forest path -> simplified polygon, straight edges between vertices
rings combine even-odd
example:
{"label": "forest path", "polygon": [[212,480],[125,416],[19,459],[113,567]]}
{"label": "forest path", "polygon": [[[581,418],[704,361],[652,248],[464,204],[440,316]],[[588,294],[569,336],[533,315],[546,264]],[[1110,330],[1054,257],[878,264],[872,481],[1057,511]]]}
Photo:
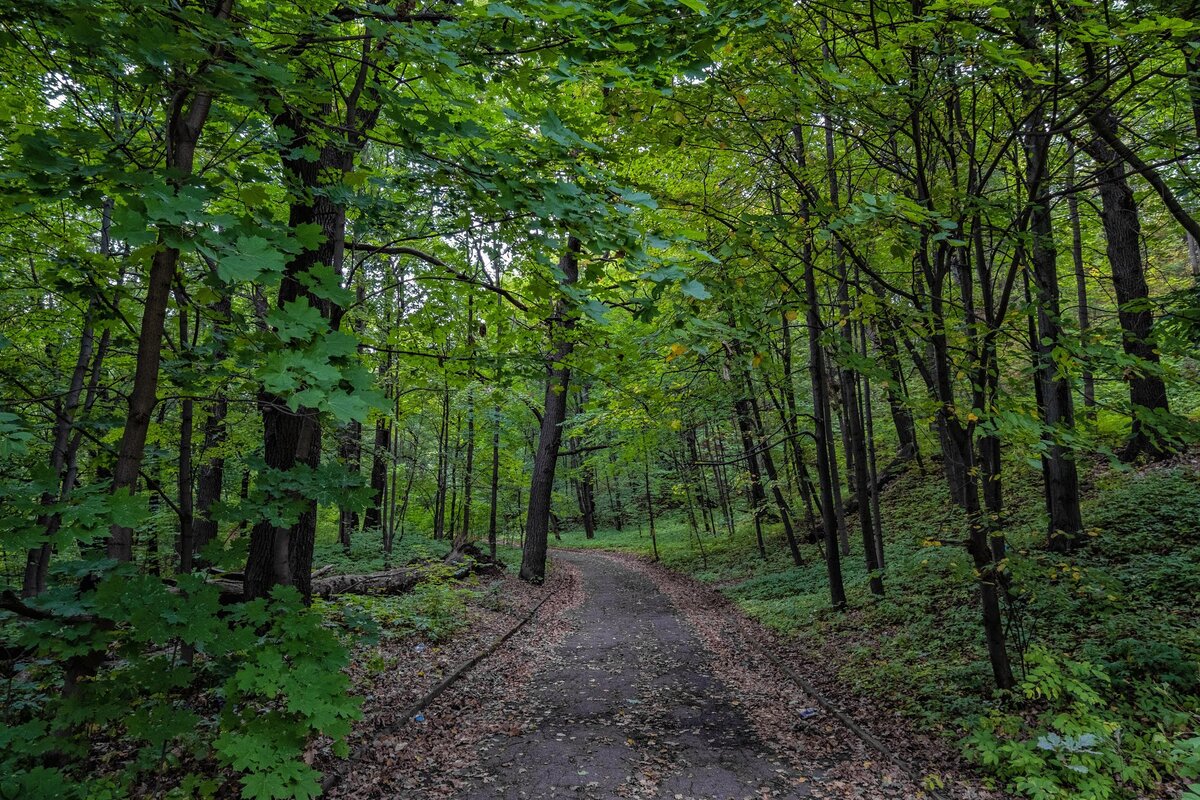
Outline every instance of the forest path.
{"label": "forest path", "polygon": [[[585,600],[574,612],[575,631],[549,653],[534,674],[524,708],[533,723],[519,736],[497,738],[483,744],[479,759],[486,775],[460,796],[468,800],[575,797],[590,798],[793,798],[810,796],[811,780],[783,763],[757,736],[740,708],[738,696],[716,676],[706,649],[675,607],[647,576],[605,556],[557,551],[554,557],[574,564],[582,575]],[[780,686],[781,703],[789,690]]]}

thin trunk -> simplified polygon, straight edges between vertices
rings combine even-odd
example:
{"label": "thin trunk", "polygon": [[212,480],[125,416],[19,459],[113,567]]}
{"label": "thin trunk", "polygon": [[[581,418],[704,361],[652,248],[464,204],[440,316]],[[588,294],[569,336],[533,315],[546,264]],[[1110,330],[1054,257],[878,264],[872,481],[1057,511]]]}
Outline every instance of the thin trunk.
{"label": "thin trunk", "polygon": [[649,450],[644,448],[643,461],[643,469],[645,500],[648,517],[649,532],[651,538],[653,557],[653,561],[659,561],[659,554],[657,546],[656,529],[656,519],[651,490],[649,466]]}
{"label": "thin trunk", "polygon": [[[880,493],[874,428],[872,386],[869,376],[863,376],[863,404],[867,443],[869,472],[870,500],[877,565],[880,570],[885,569],[886,565],[879,497]],[[860,325],[861,337],[861,353],[864,359],[869,359],[867,324]]]}
{"label": "thin trunk", "polygon": [[[194,540],[193,520],[194,516],[193,503],[192,449],[194,402],[189,396],[181,400],[180,423],[180,435],[177,468],[178,513],[179,519],[178,555],[179,573],[187,574],[193,570]],[[181,349],[187,346],[189,339],[189,326],[186,299],[180,291],[177,296],[179,335],[179,345]]]}
{"label": "thin trunk", "polygon": [[766,499],[759,467],[758,456],[755,451],[755,443],[748,399],[740,396],[735,402],[735,416],[742,444],[744,457],[750,480],[750,500],[752,516],[754,521],[757,547],[761,558],[766,559],[765,541],[763,534],[763,520],[766,510]]}
{"label": "thin trunk", "polygon": [[1069,432],[1074,426],[1074,412],[1070,382],[1059,370],[1053,354],[1063,340],[1056,254],[1053,238],[1051,209],[1048,191],[1048,162],[1050,135],[1042,130],[1043,121],[1037,115],[1027,123],[1025,139],[1028,191],[1032,208],[1029,221],[1032,244],[1030,257],[1032,277],[1036,288],[1037,324],[1035,347],[1037,358],[1037,382],[1041,391],[1042,421],[1046,429],[1044,440],[1046,447],[1043,475],[1046,488],[1049,514],[1048,538],[1050,549],[1060,552],[1072,550],[1081,542],[1083,528],[1080,511],[1077,466],[1071,449],[1062,443],[1061,431]]}
{"label": "thin trunk", "polygon": [[[156,406],[162,343],[167,309],[180,251],[168,243],[183,235],[177,227],[164,227],[158,231],[158,246],[151,260],[138,338],[133,385],[129,394],[124,426],[112,475],[111,490],[114,494],[135,492],[153,412]],[[173,193],[179,192],[193,171],[196,148],[210,111],[213,97],[209,91],[190,92],[180,91],[174,95],[168,114],[165,163]],[[113,524],[106,547],[107,557],[127,563],[133,556],[133,529]],[[233,0],[223,0],[213,11],[214,18],[227,19],[231,10]]]}
{"label": "thin trunk", "polygon": [[743,373],[746,390],[749,396],[749,401],[763,466],[770,484],[772,495],[781,518],[790,554],[796,567],[804,564],[795,534],[791,509],[784,496],[771,451],[770,443],[764,429],[759,408],[755,397],[752,376],[748,373]]}
{"label": "thin trunk", "polygon": [[782,357],[783,377],[781,388],[786,411],[783,415],[785,430],[789,438],[789,447],[798,489],[805,504],[806,526],[810,540],[815,526],[812,482],[805,463],[800,431],[798,404],[796,400],[793,371],[791,321],[789,315],[795,316],[795,311],[783,310],[781,314],[782,344],[781,353]]}
{"label": "thin trunk", "polygon": [[[1073,144],[1068,147],[1067,180],[1065,188],[1070,225],[1072,233],[1072,256],[1076,286],[1077,314],[1081,343],[1085,348],[1088,343],[1090,323],[1085,264],[1083,256],[1082,236],[1078,197],[1075,187],[1075,154]],[[1084,405],[1088,409],[1095,409],[1095,396],[1094,375],[1087,366],[1089,359],[1085,353],[1082,380]]]}
{"label": "thin trunk", "polygon": [[898,334],[895,325],[895,320],[890,313],[885,310],[881,318],[882,326],[875,329],[875,336],[883,365],[888,374],[884,387],[886,391],[890,414],[897,437],[897,460],[904,461],[920,458],[915,422],[906,402],[907,396],[904,390],[904,378],[895,338]]}
{"label": "thin trunk", "polygon": [[436,488],[433,527],[433,538],[438,541],[444,536],[446,521],[446,495],[448,490],[449,432],[449,416],[450,407],[448,377],[443,369],[442,410],[439,429],[437,447]]}
{"label": "thin trunk", "polygon": [[[848,376],[852,382],[849,397],[851,404],[848,410],[851,444],[855,448],[854,475],[855,492],[858,500],[858,513],[866,567],[869,577],[870,592],[879,597],[884,594],[874,514],[877,505],[873,502],[876,487],[870,474],[871,468],[868,462],[868,445],[863,406],[861,400],[861,383],[857,372],[850,370]],[[857,323],[848,323],[845,327],[849,329],[845,344],[851,348],[855,348],[854,335]]]}
{"label": "thin trunk", "polygon": [[372,462],[370,476],[370,486],[373,491],[371,505],[365,510],[363,518],[364,529],[371,530],[380,529],[382,522],[382,511],[387,478],[387,464],[386,455],[390,436],[388,419],[381,417],[376,420],[372,453]]}
{"label": "thin trunk", "polygon": [[[822,329],[811,240],[806,237],[802,247],[801,257],[804,276],[810,371],[814,412],[814,431],[816,442],[816,458],[827,570],[832,605],[836,609],[845,608],[846,600],[840,562],[837,519],[835,515],[832,464],[836,462],[831,441],[829,419],[829,389],[821,343]],[[806,165],[803,130],[797,125],[792,128],[796,160],[802,170]],[[807,221],[809,216],[808,199],[801,199],[801,218]]]}
{"label": "thin trunk", "polygon": [[489,515],[488,539],[489,553],[493,560],[496,558],[497,536],[497,515],[499,491],[499,468],[501,407],[497,403],[493,408],[494,422],[493,420],[491,466],[491,475],[489,499],[490,508]]}
{"label": "thin trunk", "polygon": [[[719,434],[715,437],[708,434],[706,425],[706,438],[711,453],[715,450],[713,461],[713,473],[718,492],[718,499],[721,506],[728,534],[731,539],[735,536],[735,522],[727,475],[725,469],[726,455],[722,439]],[[715,448],[711,445],[715,438]]]}
{"label": "thin trunk", "polygon": [[[459,542],[465,543],[471,540],[471,515],[474,465],[475,433],[475,407],[473,386],[469,386],[467,394],[467,430],[466,457],[464,469],[463,504],[463,518]],[[473,296],[468,294],[468,330],[467,341],[472,367],[474,363],[475,330]]]}
{"label": "thin trunk", "polygon": [[[67,475],[72,430],[94,348],[94,331],[92,319],[98,304],[95,300],[89,304],[80,338],[80,346],[68,391],[60,406],[56,406],[55,436],[49,464],[58,484],[56,493],[45,493],[41,501],[43,506],[50,506],[68,495],[74,478]],[[45,590],[51,551],[50,540],[61,526],[61,515],[49,512],[40,517],[39,524],[45,532],[46,542],[28,551],[22,589],[22,597],[33,597]],[[106,219],[109,206],[106,202]]]}
{"label": "thin trunk", "polygon": [[[223,451],[227,436],[226,429],[226,419],[228,412],[228,400],[222,387],[216,387],[216,395],[209,408],[204,421],[202,451],[205,458],[198,471],[196,483],[196,516],[193,524],[194,548],[197,553],[216,539],[218,534],[218,523],[214,515],[214,506],[220,502],[223,490],[225,459]],[[211,334],[215,349],[214,358],[224,358],[226,332],[232,309],[232,299],[226,294],[212,306],[214,321]]]}

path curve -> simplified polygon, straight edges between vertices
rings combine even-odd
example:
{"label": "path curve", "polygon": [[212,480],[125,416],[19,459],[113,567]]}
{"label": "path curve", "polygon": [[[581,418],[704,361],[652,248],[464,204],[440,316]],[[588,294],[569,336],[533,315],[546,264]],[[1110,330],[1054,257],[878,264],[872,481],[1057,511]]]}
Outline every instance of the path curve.
{"label": "path curve", "polygon": [[524,709],[532,723],[518,736],[497,738],[484,743],[479,759],[486,775],[460,796],[465,800],[536,800],[540,798],[673,798],[677,800],[808,797],[812,776],[799,774],[776,759],[746,721],[736,696],[715,674],[703,646],[670,602],[647,577],[599,555],[559,552],[554,556],[577,565],[583,578],[585,601],[574,613],[575,631],[548,654],[531,681]]}

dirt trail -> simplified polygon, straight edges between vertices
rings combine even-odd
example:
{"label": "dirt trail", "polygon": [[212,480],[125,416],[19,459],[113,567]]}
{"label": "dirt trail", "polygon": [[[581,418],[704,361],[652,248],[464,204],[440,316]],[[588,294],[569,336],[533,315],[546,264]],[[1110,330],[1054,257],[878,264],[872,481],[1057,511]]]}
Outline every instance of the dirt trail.
{"label": "dirt trail", "polygon": [[521,735],[484,741],[479,762],[486,775],[459,796],[466,800],[575,797],[580,798],[806,798],[819,779],[782,763],[754,733],[735,694],[716,676],[704,647],[667,598],[647,577],[603,556],[560,552],[554,557],[572,562],[581,572],[586,600],[575,612],[575,631],[550,652],[532,679],[523,709],[527,722]]}

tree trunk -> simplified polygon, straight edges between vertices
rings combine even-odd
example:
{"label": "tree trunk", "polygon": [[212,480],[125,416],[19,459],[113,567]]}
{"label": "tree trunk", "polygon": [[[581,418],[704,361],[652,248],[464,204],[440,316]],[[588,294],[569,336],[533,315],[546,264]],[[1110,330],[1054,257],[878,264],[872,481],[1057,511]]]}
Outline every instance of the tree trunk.
{"label": "tree trunk", "polygon": [[758,447],[764,469],[771,487],[772,495],[781,518],[790,554],[796,567],[803,565],[803,559],[799,550],[794,528],[792,511],[783,494],[782,487],[771,452],[770,443],[765,432],[757,402],[752,377],[748,372],[742,372],[755,430],[757,434]]}
{"label": "tree trunk", "polygon": [[[294,585],[306,599],[310,596],[312,554],[315,541],[317,507],[312,499],[296,496],[304,507],[293,524],[281,527],[262,519],[253,527],[244,583],[244,595],[250,599],[268,595],[274,585]],[[342,309],[331,301],[311,293],[303,282],[312,269],[328,265],[339,275],[344,254],[346,211],[325,194],[317,193],[292,203],[289,213],[289,229],[315,225],[325,237],[316,249],[303,251],[289,261],[279,288],[277,307],[282,309],[301,301],[318,310],[333,331],[340,326]],[[264,390],[260,393],[259,406],[263,422],[264,462],[274,474],[286,473],[299,466],[314,470],[320,465],[322,426],[319,411],[303,406],[292,412],[285,398]],[[282,158],[283,167],[297,186],[319,188],[333,177],[348,172],[354,156],[335,144],[326,145],[317,161],[305,160],[302,147],[309,142],[311,122],[290,111],[275,120],[277,127],[295,148]]]}
{"label": "tree trunk", "polygon": [[1061,441],[1057,431],[1074,428],[1074,414],[1070,382],[1060,374],[1053,352],[1062,342],[1060,299],[1047,176],[1050,135],[1041,129],[1043,122],[1037,115],[1027,123],[1025,139],[1027,170],[1026,182],[1032,205],[1029,223],[1033,241],[1030,254],[1031,274],[1036,288],[1037,318],[1035,349],[1037,356],[1036,380],[1040,388],[1042,420],[1047,430],[1043,437],[1048,449],[1042,463],[1049,516],[1048,540],[1051,550],[1062,552],[1074,549],[1081,542],[1083,526],[1080,513],[1077,468],[1073,453]]}
{"label": "tree trunk", "polygon": [[438,540],[444,537],[446,522],[446,507],[448,484],[450,397],[447,377],[443,367],[442,411],[437,446],[438,450],[436,480],[436,488],[433,527],[433,539]]}
{"label": "tree trunk", "polygon": [[[177,477],[179,532],[177,549],[179,573],[184,574],[192,571],[195,545],[194,536],[194,507],[192,453],[194,401],[188,396],[181,400],[179,449],[177,464]],[[188,346],[189,329],[186,299],[181,292],[176,296],[179,307],[178,319],[179,329],[179,346],[181,350]]]}
{"label": "tree trunk", "polygon": [[[814,412],[814,431],[816,442],[816,457],[827,570],[832,606],[836,609],[845,608],[846,598],[840,564],[838,529],[833,492],[833,473],[832,462],[836,461],[831,440],[829,388],[821,342],[822,327],[811,241],[807,236],[802,246],[801,260],[803,265],[808,335],[809,361]],[[807,166],[802,126],[796,124],[792,129],[797,164],[802,170]],[[800,212],[803,220],[807,221],[810,213],[808,200],[802,196]]]}
{"label": "tree trunk", "polygon": [[363,524],[365,530],[375,530],[380,528],[382,523],[382,511],[387,479],[387,452],[390,440],[390,426],[386,418],[380,417],[375,424],[374,441],[372,449],[372,462],[370,476],[370,486],[373,491],[372,504],[364,511]]}
{"label": "tree trunk", "polygon": [[[86,313],[80,339],[80,346],[68,391],[60,406],[56,405],[55,435],[49,465],[58,482],[57,494],[44,493],[41,501],[43,506],[49,506],[63,498],[70,490],[67,473],[71,435],[94,347],[94,332],[92,318],[98,305],[92,300]],[[45,531],[46,542],[28,551],[21,596],[28,598],[39,594],[45,590],[51,552],[50,540],[61,526],[61,515],[48,512],[40,517],[39,524]],[[108,205],[105,210],[107,220]]]}
{"label": "tree trunk", "polygon": [[[1067,181],[1065,188],[1070,223],[1072,234],[1072,257],[1076,284],[1077,318],[1082,346],[1088,343],[1088,331],[1090,327],[1086,274],[1083,249],[1078,197],[1075,187],[1075,159],[1074,146],[1068,148]],[[1089,359],[1085,352],[1084,357],[1084,369],[1082,374],[1083,396],[1085,408],[1094,410],[1095,400],[1094,376],[1087,364]]]}
{"label": "tree trunk", "polygon": [[897,459],[904,462],[919,457],[919,448],[916,433],[916,426],[912,414],[905,401],[906,395],[903,389],[904,379],[895,338],[897,334],[893,317],[885,310],[882,320],[882,328],[875,329],[875,337],[884,367],[889,375],[885,387],[890,414],[897,437]]}
{"label": "tree trunk", "polygon": [[[220,502],[223,490],[225,458],[222,452],[226,439],[226,419],[228,412],[228,400],[222,387],[216,387],[216,396],[209,408],[204,422],[202,450],[205,458],[197,473],[196,486],[196,515],[193,525],[194,549],[198,552],[217,538],[219,524],[213,515],[213,506]],[[224,342],[225,332],[232,309],[232,299],[226,294],[212,306],[214,314],[213,336],[216,350],[213,358],[223,358],[225,350]]]}
{"label": "tree trunk", "polygon": [[[467,414],[466,453],[463,483],[463,515],[461,531],[455,542],[455,550],[471,540],[471,520],[475,439],[475,407],[473,386],[469,386],[467,393]],[[468,330],[467,337],[468,349],[473,369],[475,340],[473,295],[468,295]]]}
{"label": "tree trunk", "polygon": [[751,510],[755,526],[756,541],[760,557],[766,559],[765,542],[762,529],[764,516],[766,511],[766,499],[759,467],[758,456],[755,451],[755,442],[749,404],[749,400],[743,396],[735,400],[735,416],[741,440],[746,468],[750,478],[750,496]]}
{"label": "tree trunk", "polygon": [[[111,482],[111,493],[135,493],[153,411],[157,403],[158,379],[166,314],[180,251],[167,243],[182,235],[182,231],[163,228],[159,233],[147,280],[137,347],[133,385],[129,394],[127,411]],[[178,192],[193,171],[195,151],[211,107],[212,95],[205,90],[191,94],[180,90],[173,99],[167,118],[166,165],[172,192]],[[106,548],[108,558],[124,562],[132,561],[133,553],[133,530],[124,526],[112,525]],[[233,0],[223,0],[213,14],[218,19],[228,18]]]}
{"label": "tree trunk", "polygon": [[[1153,459],[1166,458],[1170,453],[1155,433],[1153,423],[1146,424],[1145,416],[1168,412],[1167,388],[1158,373],[1159,358],[1153,343],[1153,320],[1141,251],[1141,228],[1136,200],[1127,178],[1124,164],[1100,138],[1087,144],[1088,151],[1098,163],[1099,190],[1102,203],[1101,219],[1106,238],[1106,248],[1117,300],[1124,353],[1138,360],[1140,365],[1125,369],[1125,378],[1129,386],[1132,423],[1132,436],[1122,455],[1125,460],[1132,460],[1143,453]],[[1117,119],[1110,112],[1091,117],[1093,129],[1104,128],[1108,135],[1117,136]]]}
{"label": "tree trunk", "polygon": [[653,559],[656,563],[660,559],[657,546],[656,525],[656,517],[651,489],[649,466],[650,457],[648,448],[646,448],[643,457],[643,469],[645,500],[648,518],[649,530],[652,546]]}
{"label": "tree trunk", "polygon": [[[573,350],[571,332],[575,326],[575,314],[564,297],[555,303],[554,313],[548,322],[552,349],[546,363],[547,377],[541,426],[532,470],[520,578],[539,585],[544,581],[550,508],[556,465],[562,439],[562,425],[565,418],[570,369],[566,362]],[[567,245],[558,265],[564,277],[563,284],[570,287],[578,281],[579,273],[578,257],[581,250],[580,239],[568,235]]]}

